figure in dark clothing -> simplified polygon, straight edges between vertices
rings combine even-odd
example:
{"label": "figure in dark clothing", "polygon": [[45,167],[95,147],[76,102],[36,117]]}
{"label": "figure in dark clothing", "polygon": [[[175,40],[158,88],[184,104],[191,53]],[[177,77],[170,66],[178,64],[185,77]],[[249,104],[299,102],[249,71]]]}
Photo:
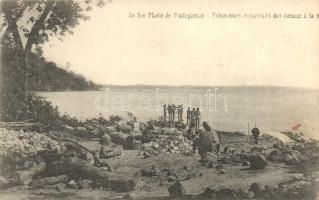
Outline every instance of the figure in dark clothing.
{"label": "figure in dark clothing", "polygon": [[187,124],[190,124],[191,118],[191,111],[189,106],[186,112],[187,116]]}
{"label": "figure in dark clothing", "polygon": [[172,107],[172,121],[176,120],[175,119],[176,106],[173,104]]}
{"label": "figure in dark clothing", "polygon": [[183,119],[182,115],[183,117],[183,105],[180,105],[180,114],[179,121],[182,121]]}
{"label": "figure in dark clothing", "polygon": [[165,103],[163,106],[164,117],[164,121],[166,121],[167,113],[167,107]]}
{"label": "figure in dark clothing", "polygon": [[258,128],[257,129],[256,127],[251,130],[252,133],[256,144],[258,143],[258,140],[260,132]]}
{"label": "figure in dark clothing", "polygon": [[196,122],[195,120],[196,128],[197,132],[199,130],[200,118],[200,114],[201,116],[200,111],[198,107],[195,113],[195,118]]}
{"label": "figure in dark clothing", "polygon": [[169,122],[171,122],[172,116],[172,107],[169,103],[168,105],[168,112],[169,118]]}
{"label": "figure in dark clothing", "polygon": [[180,106],[179,104],[176,108],[177,112],[177,118],[179,121],[180,117]]}
{"label": "figure in dark clothing", "polygon": [[200,132],[198,142],[198,147],[199,153],[201,157],[201,161],[204,161],[208,152],[214,152],[215,150],[219,151],[219,142],[220,144],[219,138],[216,131],[211,129],[211,128],[207,122],[203,122],[204,131]]}
{"label": "figure in dark clothing", "polygon": [[195,118],[196,120],[195,115],[195,113],[196,111],[194,107],[191,112],[191,118],[190,123],[194,123],[195,125],[196,128],[196,122]]}
{"label": "figure in dark clothing", "polygon": [[185,136],[188,140],[192,141],[193,145],[192,143],[193,149],[193,153],[195,153],[196,149],[198,145],[197,146],[198,142],[198,135],[196,131],[195,130],[195,124],[191,123],[187,125],[186,126],[183,132],[184,138]]}

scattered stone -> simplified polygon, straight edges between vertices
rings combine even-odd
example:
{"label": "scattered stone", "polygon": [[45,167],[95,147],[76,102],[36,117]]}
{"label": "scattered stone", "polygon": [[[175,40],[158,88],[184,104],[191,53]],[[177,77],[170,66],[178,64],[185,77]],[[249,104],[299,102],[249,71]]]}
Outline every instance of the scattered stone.
{"label": "scattered stone", "polygon": [[235,164],[242,163],[242,157],[241,159],[240,155],[230,154],[228,154],[224,156],[218,161],[221,162],[223,164]]}
{"label": "scattered stone", "polygon": [[117,126],[117,130],[124,133],[128,134],[132,132],[132,127],[130,125],[126,124],[118,124]]}
{"label": "scattered stone", "polygon": [[248,198],[248,195],[249,191],[245,189],[239,188],[238,192],[238,196],[240,199],[244,199]]}
{"label": "scattered stone", "polygon": [[271,186],[267,185],[265,187],[264,193],[268,195],[270,197],[274,197],[276,195],[275,188]]}
{"label": "scattered stone", "polygon": [[244,161],[243,164],[243,166],[250,166],[250,162],[248,161]]}
{"label": "scattered stone", "polygon": [[163,135],[177,135],[178,134],[178,130],[175,128],[164,127],[160,129],[160,133]]}
{"label": "scattered stone", "polygon": [[208,187],[205,189],[205,191],[199,196],[202,197],[204,199],[214,199],[218,196],[217,195],[215,190]]}
{"label": "scattered stone", "polygon": [[221,188],[218,192],[217,190],[217,195],[218,199],[235,199],[237,198],[237,194],[235,190],[230,188]]}
{"label": "scattered stone", "polygon": [[110,138],[109,133],[108,135],[107,133],[103,135],[100,140],[100,144],[102,145],[106,145],[106,146],[110,144],[111,142],[111,136]]}
{"label": "scattered stone", "polygon": [[140,123],[136,122],[133,124],[133,131],[136,132],[140,131]]}
{"label": "scattered stone", "polygon": [[277,149],[275,150],[274,150],[268,155],[267,159],[273,162],[281,162],[283,160],[282,155],[282,154],[281,150]]}
{"label": "scattered stone", "polygon": [[281,149],[282,148],[282,144],[277,143],[272,146],[277,149]]}
{"label": "scattered stone", "polygon": [[226,174],[226,171],[222,169],[220,169],[219,172],[221,174]]}
{"label": "scattered stone", "polygon": [[105,127],[105,131],[108,133],[117,132],[118,128],[117,130],[117,125],[115,125],[111,126]]}
{"label": "scattered stone", "polygon": [[180,182],[178,182],[172,185],[168,188],[169,196],[171,198],[182,198],[186,197],[186,192],[184,188]]}
{"label": "scattered stone", "polygon": [[176,181],[177,177],[175,176],[168,176],[167,179],[168,182],[171,182]]}
{"label": "scattered stone", "polygon": [[208,161],[208,166],[206,167],[210,168],[214,168],[214,162],[210,161],[209,163]]}
{"label": "scattered stone", "polygon": [[142,171],[142,176],[153,177],[162,175],[161,174],[161,170],[157,168],[154,166],[153,166],[149,168],[143,168]]}
{"label": "scattered stone", "polygon": [[253,169],[264,169],[268,164],[265,157],[262,155],[252,155],[254,156],[250,156],[250,168]]}
{"label": "scattered stone", "polygon": [[251,191],[250,190],[247,194],[247,198],[249,199],[253,199],[255,196],[253,192]]}
{"label": "scattered stone", "polygon": [[222,159],[219,160],[224,164],[231,164],[232,162],[231,158],[229,157],[225,157],[227,156],[223,157]]}
{"label": "scattered stone", "polygon": [[152,156],[147,152],[143,152],[143,156],[144,158],[148,158]]}
{"label": "scattered stone", "polygon": [[81,180],[77,182],[78,185],[80,189],[86,189],[90,188],[93,182],[92,180]]}
{"label": "scattered stone", "polygon": [[86,128],[84,127],[76,127],[75,130],[75,132],[81,135],[87,134],[88,132]]}
{"label": "scattered stone", "polygon": [[128,123],[128,121],[124,119],[120,119],[117,123],[119,125],[127,125]]}
{"label": "scattered stone", "polygon": [[123,197],[123,199],[130,200],[138,199],[138,196],[136,194],[132,193],[127,193],[129,194],[125,194]]}
{"label": "scattered stone", "polygon": [[71,179],[73,180],[70,180],[67,184],[67,186],[70,188],[74,188],[72,189],[78,188],[78,186],[75,181],[76,180]]}
{"label": "scattered stone", "polygon": [[255,182],[251,184],[250,191],[252,191],[255,195],[256,196],[260,195],[261,194],[263,190],[262,186],[258,183]]}
{"label": "scattered stone", "polygon": [[63,183],[59,183],[55,185],[54,184],[54,188],[58,191],[62,191],[65,190],[66,185]]}
{"label": "scattered stone", "polygon": [[64,190],[65,190],[66,186],[64,183],[59,183],[51,185],[46,185],[42,187],[46,189],[51,189],[52,191],[52,189],[56,190],[60,192]]}
{"label": "scattered stone", "polygon": [[214,168],[219,169],[223,169],[224,167],[224,166],[220,164],[221,165],[218,165]]}
{"label": "scattered stone", "polygon": [[99,158],[104,159],[110,158],[121,155],[123,150],[122,146],[120,145],[116,145],[112,143],[111,144],[107,146],[103,145],[99,148]]}
{"label": "scattered stone", "polygon": [[74,133],[75,129],[72,127],[68,125],[64,125],[63,127],[63,131],[69,132],[70,133]]}
{"label": "scattered stone", "polygon": [[87,152],[85,155],[85,160],[87,160],[90,164],[94,164],[94,155],[93,157],[92,153]]}

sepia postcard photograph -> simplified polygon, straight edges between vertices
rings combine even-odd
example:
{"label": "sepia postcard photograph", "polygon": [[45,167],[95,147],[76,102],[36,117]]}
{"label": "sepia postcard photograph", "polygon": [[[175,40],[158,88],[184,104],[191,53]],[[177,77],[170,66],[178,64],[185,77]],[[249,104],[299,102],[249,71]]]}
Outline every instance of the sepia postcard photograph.
{"label": "sepia postcard photograph", "polygon": [[319,200],[319,0],[0,0],[0,35],[1,39],[0,62],[0,200],[40,200],[44,199],[97,200],[171,200],[179,199],[188,200]]}

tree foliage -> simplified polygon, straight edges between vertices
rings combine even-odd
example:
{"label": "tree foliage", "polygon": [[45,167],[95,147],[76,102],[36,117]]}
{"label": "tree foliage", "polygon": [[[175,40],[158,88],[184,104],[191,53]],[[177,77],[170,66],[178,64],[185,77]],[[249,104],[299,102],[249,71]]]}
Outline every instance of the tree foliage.
{"label": "tree foliage", "polygon": [[14,0],[1,0],[1,7],[0,12],[3,23],[0,25],[2,34],[1,39],[0,92],[0,119],[5,121],[22,120],[30,116],[27,112],[27,104],[29,96],[30,84],[32,73],[32,50],[38,53],[42,53],[42,47],[45,42],[49,41],[50,37],[57,37],[61,40],[67,34],[73,34],[72,29],[78,25],[81,20],[89,20],[88,13],[95,5],[101,7],[106,3],[105,0]]}
{"label": "tree foliage", "polygon": [[23,36],[27,39],[24,50],[28,54],[33,48],[40,49],[43,44],[48,41],[50,36],[56,36],[61,40],[66,33],[73,34],[72,29],[79,24],[81,20],[89,20],[88,13],[94,6],[102,7],[106,2],[103,0],[82,0],[78,1],[72,0],[1,0],[1,14],[3,14],[5,19],[4,23],[2,24],[2,28],[11,26],[18,23],[16,22],[22,21],[18,27],[23,34]]}
{"label": "tree foliage", "polygon": [[86,80],[84,76],[76,74],[71,71],[67,71],[63,69],[58,67],[54,62],[47,62],[44,58],[32,53],[29,57],[29,61],[32,66],[30,70],[30,74],[29,79],[30,89],[34,91],[56,91],[73,90],[71,91],[78,90],[76,91],[85,90],[95,90],[99,89],[99,86],[90,81]]}

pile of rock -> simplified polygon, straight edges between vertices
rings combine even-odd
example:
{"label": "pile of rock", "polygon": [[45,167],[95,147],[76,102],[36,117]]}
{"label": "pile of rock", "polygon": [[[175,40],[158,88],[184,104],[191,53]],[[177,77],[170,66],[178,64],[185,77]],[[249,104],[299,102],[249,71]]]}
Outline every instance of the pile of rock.
{"label": "pile of rock", "polygon": [[274,150],[269,154],[268,159],[269,160],[273,162],[285,163],[286,164],[291,165],[298,164],[302,162],[307,161],[309,158],[305,156],[301,155],[302,154],[298,151],[297,151],[290,149],[277,149],[275,150]]}
{"label": "pile of rock", "polygon": [[[117,152],[117,145],[109,146],[105,146],[111,148],[101,148],[101,151],[98,153],[77,141],[67,138],[56,136],[54,132],[40,134],[35,132],[16,131],[12,130],[0,129],[0,164],[1,168],[0,173],[0,188],[7,188],[19,185],[28,185],[31,187],[49,187],[53,186],[62,189],[72,180],[76,180],[76,182],[82,183],[81,180],[89,180],[97,186],[118,191],[131,191],[135,189],[136,182],[132,179],[128,177],[122,177],[118,174],[109,172],[112,168],[108,163],[106,158],[116,156],[122,152],[119,148]],[[101,152],[104,156],[100,156]]]}
{"label": "pile of rock", "polygon": [[292,140],[296,142],[300,142],[302,143],[306,141],[306,139],[302,133],[285,132],[284,132],[281,133],[287,136]]}
{"label": "pile of rock", "polygon": [[65,147],[55,140],[53,140],[45,135],[34,132],[29,132],[21,130],[19,131],[3,129],[1,127],[0,132],[0,164],[1,168],[0,171],[13,170],[28,167],[28,165],[32,165],[33,160],[38,154],[38,153],[43,151],[50,152],[59,152]]}
{"label": "pile of rock", "polygon": [[282,141],[278,138],[273,136],[266,133],[263,133],[263,134],[259,136],[258,143],[261,145],[268,146],[272,146],[276,145],[280,146],[283,145],[283,141]]}
{"label": "pile of rock", "polygon": [[307,163],[307,162],[318,163],[319,159],[319,142],[317,141],[306,141],[302,143],[298,143],[286,144],[281,147],[274,150],[268,155],[267,159],[273,162],[277,162],[284,163],[288,165],[293,165]]}
{"label": "pile of rock", "polygon": [[145,152],[144,154],[151,155],[158,155],[159,153],[166,152],[174,153],[178,154],[189,155],[192,153],[192,143],[180,133],[179,135],[172,135],[168,136],[166,135],[162,135],[158,137],[156,137],[155,141],[147,142],[149,143],[142,144],[141,149],[141,150]]}

